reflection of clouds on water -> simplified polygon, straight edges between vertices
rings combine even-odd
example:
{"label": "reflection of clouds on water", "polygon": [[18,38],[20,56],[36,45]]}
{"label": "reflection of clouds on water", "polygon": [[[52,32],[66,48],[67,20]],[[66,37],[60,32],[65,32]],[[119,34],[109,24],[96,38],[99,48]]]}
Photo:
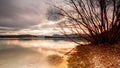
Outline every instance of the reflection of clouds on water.
{"label": "reflection of clouds on water", "polygon": [[0,41],[0,45],[2,43],[5,43],[1,45],[18,45],[22,47],[43,47],[56,48],[69,48],[74,47],[75,43],[67,41],[62,41],[61,39],[61,41],[47,40],[26,40],[28,41],[24,40],[6,40],[4,41],[5,40]]}
{"label": "reflection of clouds on water", "polygon": [[[0,40],[0,57],[1,55],[0,60],[0,68],[9,68],[7,67],[12,68],[66,68],[67,64],[64,62],[62,62],[62,58],[59,56],[58,56],[59,55],[63,56],[63,54],[64,54],[68,51],[73,47],[74,47],[74,43],[65,41],[58,41],[56,42],[52,40]],[[47,62],[50,62],[45,60],[48,59],[49,56],[49,61],[50,59],[53,64],[53,62],[57,63],[56,61],[59,60],[58,63],[61,63],[61,64],[56,67],[57,66],[53,67],[52,63],[51,65]],[[54,60],[51,59],[53,58]],[[57,54],[59,54],[57,55],[56,54]]]}
{"label": "reflection of clouds on water", "polygon": [[20,47],[25,48],[30,48],[31,49],[39,52],[52,54],[57,53],[64,53],[68,51],[69,49],[74,47],[75,45],[75,43],[69,41],[59,40],[61,41],[47,40],[1,40],[0,43],[0,49],[16,48],[22,48]]}

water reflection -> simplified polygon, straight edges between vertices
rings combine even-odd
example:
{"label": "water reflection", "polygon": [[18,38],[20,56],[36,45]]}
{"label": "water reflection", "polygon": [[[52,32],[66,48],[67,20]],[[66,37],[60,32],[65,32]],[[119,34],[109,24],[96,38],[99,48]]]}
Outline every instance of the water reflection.
{"label": "water reflection", "polygon": [[[67,68],[67,64],[64,62],[62,62],[63,60],[59,57],[62,56],[68,51],[75,46],[75,43],[68,41],[61,40],[57,41],[51,40],[0,40],[0,68]],[[60,62],[60,65],[53,66],[52,64],[49,64],[48,58],[50,61],[52,58],[56,60],[62,61]],[[53,62],[50,63],[53,63],[54,61],[53,59]]]}

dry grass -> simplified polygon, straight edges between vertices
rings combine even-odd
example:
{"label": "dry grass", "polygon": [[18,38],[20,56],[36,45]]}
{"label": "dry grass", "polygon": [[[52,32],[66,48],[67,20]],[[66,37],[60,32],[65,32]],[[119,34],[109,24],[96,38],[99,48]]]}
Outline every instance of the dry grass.
{"label": "dry grass", "polygon": [[69,67],[67,68],[119,68],[120,66],[120,49],[114,47],[108,44],[101,44],[97,46],[95,45],[96,46],[90,45],[81,45],[77,46],[75,50],[73,50],[75,51],[71,53],[68,58],[68,65]]}

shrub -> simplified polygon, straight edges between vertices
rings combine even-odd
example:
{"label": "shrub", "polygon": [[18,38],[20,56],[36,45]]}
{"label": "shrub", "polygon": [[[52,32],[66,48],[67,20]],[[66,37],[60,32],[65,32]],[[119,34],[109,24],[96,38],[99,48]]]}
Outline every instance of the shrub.
{"label": "shrub", "polygon": [[[59,9],[60,11],[61,9],[61,13],[58,14],[61,15],[65,18],[63,18],[61,23],[59,25],[62,29],[62,30],[65,35],[69,34],[67,32],[77,35],[78,38],[82,38],[94,44],[99,44],[106,43],[113,44],[119,41],[120,35],[120,0],[66,0],[66,4],[68,5],[63,5],[62,7],[56,6],[55,7]],[[77,41],[76,43],[78,43]],[[83,35],[84,34],[86,35]]]}

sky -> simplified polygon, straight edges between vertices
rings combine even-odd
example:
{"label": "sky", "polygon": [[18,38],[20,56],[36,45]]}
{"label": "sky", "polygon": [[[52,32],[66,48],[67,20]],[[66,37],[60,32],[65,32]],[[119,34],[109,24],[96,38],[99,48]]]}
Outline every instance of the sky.
{"label": "sky", "polygon": [[46,14],[48,10],[50,7],[51,6],[47,3],[51,3],[55,4],[60,3],[63,1],[61,0],[0,0],[0,35],[9,35],[13,34],[11,35],[25,34],[40,35],[49,35],[58,34],[60,33],[58,29],[56,29],[56,21],[48,20]]}

